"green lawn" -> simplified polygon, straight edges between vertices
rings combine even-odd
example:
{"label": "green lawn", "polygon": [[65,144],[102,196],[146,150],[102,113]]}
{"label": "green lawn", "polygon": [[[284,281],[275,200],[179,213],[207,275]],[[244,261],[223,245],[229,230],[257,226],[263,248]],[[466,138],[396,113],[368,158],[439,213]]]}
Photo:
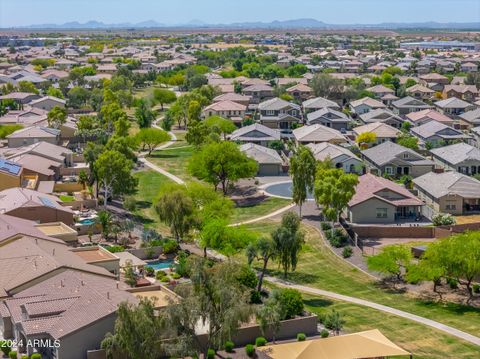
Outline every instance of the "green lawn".
{"label": "green lawn", "polygon": [[[303,226],[306,233],[306,243],[300,256],[296,271],[289,275],[289,280],[306,285],[332,291],[338,293],[365,299],[389,306],[443,323],[477,336],[480,332],[480,309],[451,303],[445,304],[427,301],[411,297],[407,294],[382,288],[368,276],[350,265],[332,253],[321,238],[315,228],[308,226]],[[271,220],[245,226],[260,233],[269,234],[277,224]],[[269,267],[273,275],[280,275],[276,264],[272,263]],[[244,255],[237,256],[245,261]]]}
{"label": "green lawn", "polygon": [[277,210],[289,205],[291,202],[291,200],[283,199],[274,197],[270,197],[265,200],[255,205],[246,207],[235,207],[231,222],[236,223],[246,221],[258,217],[264,216]]}
{"label": "green lawn", "polygon": [[193,153],[194,148],[189,146],[189,147],[176,148],[168,149],[157,151],[152,152],[151,156],[149,156],[149,160],[158,166],[172,174],[173,174],[187,181],[192,181],[196,179],[189,175],[187,167],[188,167],[188,162],[191,157]]}
{"label": "green lawn", "polygon": [[59,197],[62,202],[71,202],[75,200],[75,197],[70,195],[60,195]]}
{"label": "green lawn", "polygon": [[148,227],[152,227],[159,231],[163,235],[170,235],[169,227],[159,221],[158,216],[157,216],[153,207],[155,199],[157,196],[162,186],[168,183],[172,183],[172,181],[166,177],[152,170],[148,170],[146,171],[138,172],[134,175],[139,181],[137,194],[134,196],[137,202],[137,208],[134,214],[138,217],[138,219]]}
{"label": "green lawn", "polygon": [[343,332],[350,333],[375,329],[379,329],[385,336],[404,349],[412,353],[414,358],[423,358],[428,359],[453,357],[458,358],[474,358],[478,357],[478,347],[455,337],[448,335],[429,327],[392,315],[376,310],[357,305],[339,301],[335,301],[325,298],[308,296],[304,296],[304,301],[307,309],[317,315],[322,316],[334,309],[343,314],[345,322]]}
{"label": "green lawn", "polygon": [[173,148],[187,146],[189,145],[185,139],[186,131],[178,130],[174,131],[172,131],[175,135],[177,139],[178,140],[169,147],[169,148]]}

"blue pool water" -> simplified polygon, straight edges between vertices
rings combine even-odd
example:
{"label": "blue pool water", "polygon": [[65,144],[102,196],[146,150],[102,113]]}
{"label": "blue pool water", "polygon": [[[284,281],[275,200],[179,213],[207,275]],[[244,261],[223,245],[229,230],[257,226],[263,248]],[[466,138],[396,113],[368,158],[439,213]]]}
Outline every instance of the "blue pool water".
{"label": "blue pool water", "polygon": [[156,260],[158,261],[147,262],[149,263],[145,266],[148,267],[149,267],[155,270],[163,270],[169,268],[174,264],[173,260]]}
{"label": "blue pool water", "polygon": [[92,225],[96,222],[94,220],[90,219],[86,219],[79,221],[80,224],[85,225]]}
{"label": "blue pool water", "polygon": [[[265,188],[265,192],[274,196],[277,196],[291,199],[292,197],[292,182],[287,182],[283,183],[280,183],[271,185]],[[312,193],[308,193],[307,196],[307,200],[312,200],[315,198],[314,197]]]}

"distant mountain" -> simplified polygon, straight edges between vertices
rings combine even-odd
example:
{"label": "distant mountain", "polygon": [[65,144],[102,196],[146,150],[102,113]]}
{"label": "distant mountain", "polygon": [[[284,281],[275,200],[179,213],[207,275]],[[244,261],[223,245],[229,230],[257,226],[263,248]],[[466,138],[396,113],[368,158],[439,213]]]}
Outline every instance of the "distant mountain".
{"label": "distant mountain", "polygon": [[328,24],[318,20],[310,18],[298,19],[280,21],[276,20],[271,22],[240,22],[228,24],[209,24],[197,19],[191,20],[190,22],[172,25],[163,24],[154,20],[150,20],[137,23],[120,23],[108,24],[97,21],[89,21],[84,23],[74,22],[69,22],[62,24],[40,24],[17,27],[15,28],[32,29],[93,29],[124,28],[208,28],[255,29],[355,29],[353,28],[364,29],[372,28],[375,29],[400,29],[404,28],[447,29],[480,29],[480,22],[474,23],[446,23],[432,22],[410,23],[391,23],[369,24]]}

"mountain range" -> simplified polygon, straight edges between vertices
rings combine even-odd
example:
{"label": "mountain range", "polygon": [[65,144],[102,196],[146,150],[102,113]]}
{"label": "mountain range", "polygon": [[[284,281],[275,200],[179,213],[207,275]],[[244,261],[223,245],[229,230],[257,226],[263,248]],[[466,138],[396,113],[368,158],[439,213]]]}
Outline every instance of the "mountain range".
{"label": "mountain range", "polygon": [[158,22],[154,20],[149,20],[136,23],[111,23],[109,24],[97,21],[89,21],[84,23],[76,22],[69,22],[61,24],[38,24],[15,27],[19,29],[101,29],[150,28],[198,28],[253,29],[350,29],[355,28],[366,29],[370,28],[375,29],[410,29],[414,28],[439,29],[480,29],[480,22],[474,23],[447,23],[431,22],[409,23],[390,23],[368,24],[330,24],[314,19],[308,18],[291,20],[266,22],[240,22],[228,24],[209,24],[199,20],[193,20],[187,23],[171,24],[166,24]]}

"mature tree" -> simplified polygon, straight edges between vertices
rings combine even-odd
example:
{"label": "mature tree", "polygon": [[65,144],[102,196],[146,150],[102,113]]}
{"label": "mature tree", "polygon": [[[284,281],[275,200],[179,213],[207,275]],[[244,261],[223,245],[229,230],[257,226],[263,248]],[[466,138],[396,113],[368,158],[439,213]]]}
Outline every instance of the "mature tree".
{"label": "mature tree", "polygon": [[407,148],[409,148],[413,150],[417,150],[419,149],[418,144],[418,138],[412,135],[407,134],[403,134],[399,136],[398,135],[397,142],[398,144]]}
{"label": "mature tree", "polygon": [[246,254],[249,266],[252,264],[253,260],[257,260],[262,262],[262,268],[259,274],[257,289],[259,293],[262,289],[263,279],[265,275],[268,265],[269,260],[275,260],[275,246],[273,240],[269,238],[261,238],[256,242],[252,242],[246,249]]}
{"label": "mature tree", "polygon": [[337,169],[331,168],[331,163],[325,161],[318,164],[314,192],[316,202],[322,206],[322,211],[327,218],[332,221],[338,221],[340,214],[344,209],[355,193],[355,188],[358,182],[358,177],[354,174],[347,174],[341,169]]}
{"label": "mature tree", "polygon": [[164,108],[164,104],[170,104],[176,101],[177,98],[175,92],[165,89],[157,88],[159,89],[154,89],[153,94],[153,101],[156,103],[161,105],[161,109],[163,110]]}
{"label": "mature tree", "polygon": [[166,142],[170,140],[170,135],[166,132],[162,130],[155,128],[143,128],[135,135],[136,139],[144,151],[146,147],[148,151],[148,155],[150,155],[154,149],[162,143]]}
{"label": "mature tree", "polygon": [[368,257],[367,263],[369,269],[393,276],[397,277],[397,280],[401,280],[403,275],[413,260],[413,256],[409,247],[402,245],[385,246],[381,253]]}
{"label": "mature tree", "polygon": [[67,120],[67,110],[64,108],[58,106],[54,106],[48,113],[47,118],[48,126],[53,128],[55,129],[59,129]]}
{"label": "mature tree", "polygon": [[215,132],[222,135],[225,141],[227,135],[235,131],[237,129],[236,128],[235,124],[231,120],[223,118],[219,116],[211,116],[204,121],[206,125],[209,129],[211,132]]}
{"label": "mature tree", "polygon": [[134,137],[124,137],[112,136],[105,145],[104,150],[113,150],[121,153],[128,159],[135,163],[137,159],[135,152],[138,147],[138,143]]}
{"label": "mature tree", "polygon": [[82,185],[83,190],[85,191],[89,182],[89,177],[86,171],[82,169],[79,173],[78,178],[78,182],[81,186]]}
{"label": "mature tree", "polygon": [[131,125],[127,115],[124,111],[118,117],[113,123],[114,127],[114,135],[120,137],[125,137],[129,135],[129,130]]}
{"label": "mature tree", "polygon": [[96,220],[96,223],[101,227],[101,231],[103,238],[107,240],[108,239],[112,229],[113,222],[113,218],[111,213],[106,210],[103,210],[98,212]]}
{"label": "mature tree", "polygon": [[341,99],[344,86],[342,81],[331,76],[327,74],[318,74],[313,77],[311,84],[311,88],[313,89],[315,96],[328,98],[331,99]]}
{"label": "mature tree", "polygon": [[39,94],[39,91],[32,82],[26,81],[20,81],[18,84],[18,88],[19,92],[25,92],[30,93]]}
{"label": "mature tree", "polygon": [[214,185],[215,191],[220,184],[224,195],[226,195],[230,184],[242,178],[249,178],[254,176],[258,170],[258,164],[241,152],[238,146],[234,142],[224,142],[207,144],[201,150],[194,153],[189,163],[189,171],[196,177]]}
{"label": "mature tree", "polygon": [[[218,264],[210,268],[206,261],[198,259],[193,261],[190,276],[192,282],[190,286],[182,285],[178,287],[178,293],[183,299],[176,304],[169,306],[161,313],[167,336],[172,339],[165,343],[165,349],[168,355],[176,357],[197,356],[201,353],[206,357],[208,349],[219,350],[226,341],[231,339],[242,323],[248,320],[253,311],[249,301],[249,291],[239,283],[236,277],[238,267],[230,263]],[[200,321],[206,328],[206,337],[204,342],[200,342],[196,334],[196,329]]]}
{"label": "mature tree", "polygon": [[81,108],[82,106],[86,105],[91,96],[91,92],[83,87],[75,86],[69,90],[67,95],[68,101],[67,103],[69,107],[77,108]]}
{"label": "mature tree", "polygon": [[256,315],[259,325],[263,335],[266,336],[267,331],[270,331],[272,335],[272,340],[275,344],[275,338],[281,327],[281,307],[277,301],[269,299],[262,305],[258,307]]}
{"label": "mature tree", "polygon": [[114,330],[114,334],[108,333],[100,346],[106,351],[107,359],[112,359],[120,357],[124,355],[131,359],[155,359],[161,357],[163,353],[162,348],[162,340],[165,339],[162,321],[162,317],[156,316],[155,303],[151,300],[144,298],[136,305],[125,302],[121,303],[118,307]]}
{"label": "mature tree", "polygon": [[297,265],[299,253],[304,242],[304,234],[300,229],[300,219],[296,213],[292,212],[288,212],[283,215],[281,225],[272,233],[273,245],[276,260],[282,268],[284,273],[284,277],[287,278],[287,274],[290,270],[294,271]]}
{"label": "mature tree", "polygon": [[52,86],[50,86],[47,90],[46,94],[49,96],[50,96],[62,99],[64,98],[64,96],[61,90]]}
{"label": "mature tree", "polygon": [[209,128],[204,121],[195,121],[189,125],[188,130],[185,136],[185,138],[188,144],[193,145],[197,150],[203,145],[208,142],[209,142],[212,134]]}
{"label": "mature tree", "polygon": [[369,147],[374,143],[376,142],[377,138],[376,134],[373,132],[365,132],[358,135],[355,140],[363,150]]}
{"label": "mature tree", "polygon": [[186,191],[184,186],[175,184],[176,185],[165,186],[159,196],[155,205],[155,209],[161,221],[170,226],[172,234],[176,239],[178,241],[187,234],[195,225],[194,220],[195,208],[192,200]]}
{"label": "mature tree", "polygon": [[302,206],[306,199],[309,192],[313,192],[315,181],[316,161],[311,150],[307,147],[300,145],[296,150],[290,160],[290,168],[289,172],[292,177],[292,191],[293,201],[299,206],[300,212],[300,218],[302,214]]}
{"label": "mature tree", "polygon": [[155,119],[155,113],[144,99],[139,99],[137,107],[135,111],[135,117],[140,128],[146,128],[150,127],[152,123]]}
{"label": "mature tree", "polygon": [[120,152],[113,150],[108,150],[99,155],[94,164],[95,172],[100,185],[104,192],[104,205],[106,209],[108,199],[110,195],[115,195],[130,194],[134,192],[138,181],[132,176],[133,162],[127,158]]}

